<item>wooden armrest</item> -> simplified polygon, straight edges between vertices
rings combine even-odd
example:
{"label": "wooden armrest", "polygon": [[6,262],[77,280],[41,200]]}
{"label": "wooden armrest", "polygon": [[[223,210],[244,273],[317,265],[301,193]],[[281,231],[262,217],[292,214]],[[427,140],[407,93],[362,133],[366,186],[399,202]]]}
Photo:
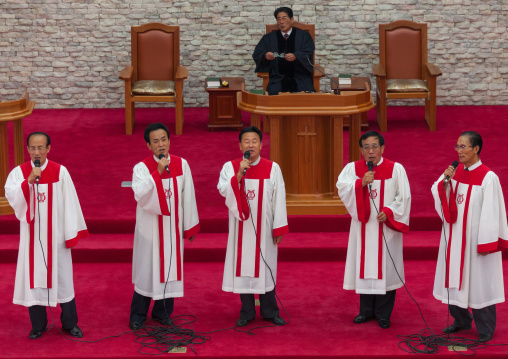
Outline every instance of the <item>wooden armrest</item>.
{"label": "wooden armrest", "polygon": [[188,71],[186,67],[184,66],[178,66],[177,68],[176,75],[176,79],[187,79],[188,75]]}
{"label": "wooden armrest", "polygon": [[258,72],[257,75],[258,78],[267,78],[269,77],[269,73],[263,72]]}
{"label": "wooden armrest", "polygon": [[379,77],[386,77],[386,73],[384,67],[380,64],[374,64],[372,68],[372,73],[373,71],[374,76]]}
{"label": "wooden armrest", "polygon": [[132,75],[133,71],[133,67],[132,66],[128,66],[121,70],[119,77],[120,79],[127,80],[131,80]]}
{"label": "wooden armrest", "polygon": [[442,73],[438,66],[435,65],[431,63],[427,63],[426,66],[427,72],[428,72],[430,76],[435,76],[435,77],[443,75],[442,74]]}
{"label": "wooden armrest", "polygon": [[315,68],[316,67],[323,72],[324,73],[322,73],[317,70],[317,69],[313,69],[313,77],[317,77],[320,78],[325,76],[326,75],[322,74],[325,73],[324,68],[318,64],[314,64]]}

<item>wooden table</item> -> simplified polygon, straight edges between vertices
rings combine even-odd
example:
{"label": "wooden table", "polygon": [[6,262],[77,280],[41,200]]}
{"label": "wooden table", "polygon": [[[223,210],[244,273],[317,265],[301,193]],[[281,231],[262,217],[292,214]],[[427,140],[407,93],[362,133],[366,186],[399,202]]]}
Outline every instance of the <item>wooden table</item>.
{"label": "wooden table", "polygon": [[[369,77],[352,77],[351,85],[339,85],[339,91],[364,91],[368,88],[371,89],[371,82]],[[363,112],[361,115],[361,129],[364,131],[368,130],[367,112]],[[331,81],[331,89],[334,90],[337,88],[335,81],[338,83],[338,77],[332,77],[333,81]],[[349,121],[347,118],[344,122],[344,127],[349,127]]]}
{"label": "wooden table", "polygon": [[13,122],[14,136],[13,143],[15,158],[15,166],[21,165],[24,161],[23,123],[22,122],[23,118],[30,115],[35,105],[35,101],[30,101],[28,91],[21,100],[0,102],[0,215],[14,214],[14,210],[10,206],[5,196],[5,188],[4,188],[9,171],[9,167],[8,126],[8,122]]}
{"label": "wooden table", "polygon": [[374,104],[370,88],[361,91],[346,91],[339,95],[324,93],[296,93],[280,94],[276,96],[257,95],[242,90],[239,109],[251,113],[251,124],[254,124],[259,116],[269,116],[270,136],[270,159],[280,165],[286,188],[286,201],[288,214],[342,214],[347,213],[343,203],[339,198],[335,184],[339,175],[343,168],[343,121],[350,120],[349,141],[349,161],[360,160],[358,141],[361,134],[360,122],[361,114],[373,108]]}
{"label": "wooden table", "polygon": [[209,122],[208,126],[209,130],[213,132],[215,128],[236,128],[239,130],[243,127],[241,119],[241,112],[237,106],[237,99],[239,91],[244,89],[244,77],[224,77],[220,79],[229,82],[229,87],[211,88],[206,88],[206,79],[205,82],[205,89],[209,94]]}

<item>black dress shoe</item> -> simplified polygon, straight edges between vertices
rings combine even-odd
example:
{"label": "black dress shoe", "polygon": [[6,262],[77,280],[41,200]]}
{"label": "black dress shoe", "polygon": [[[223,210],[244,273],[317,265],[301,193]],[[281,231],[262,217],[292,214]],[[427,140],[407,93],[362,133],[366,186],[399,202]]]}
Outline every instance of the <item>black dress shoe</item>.
{"label": "black dress shoe", "polygon": [[40,330],[31,330],[29,336],[30,339],[36,339],[42,336],[42,331]]}
{"label": "black dress shoe", "polygon": [[367,316],[359,315],[358,315],[354,318],[353,322],[356,324],[362,324],[368,321],[369,318],[365,317]]}
{"label": "black dress shoe", "polygon": [[278,315],[273,318],[269,319],[272,323],[276,325],[280,325],[281,326],[286,324],[285,320]]}
{"label": "black dress shoe", "polygon": [[144,319],[138,322],[130,321],[129,324],[129,328],[132,330],[137,330],[141,328],[144,325],[145,321]]}
{"label": "black dress shoe", "polygon": [[388,329],[390,326],[390,320],[388,319],[379,319],[378,323],[380,327],[384,329]]}
{"label": "black dress shoe", "polygon": [[152,317],[153,320],[158,322],[165,326],[170,326],[174,323],[173,322],[170,318],[163,319],[155,317]]}
{"label": "black dress shoe", "polygon": [[245,319],[240,318],[240,319],[237,320],[236,325],[238,327],[243,327],[247,325],[249,321]]}
{"label": "black dress shoe", "polygon": [[486,334],[480,334],[479,337],[479,341],[481,342],[485,342],[490,341],[493,337],[493,333],[488,333]]}
{"label": "black dress shoe", "polygon": [[71,335],[73,337],[78,338],[82,338],[83,336],[82,330],[76,325],[76,326],[71,329],[65,329],[64,327],[64,331],[65,331]]}
{"label": "black dress shoe", "polygon": [[442,331],[447,334],[454,333],[463,330],[468,330],[472,328],[472,327],[471,323],[470,323],[466,325],[462,326],[454,322],[451,326],[448,327],[443,329]]}

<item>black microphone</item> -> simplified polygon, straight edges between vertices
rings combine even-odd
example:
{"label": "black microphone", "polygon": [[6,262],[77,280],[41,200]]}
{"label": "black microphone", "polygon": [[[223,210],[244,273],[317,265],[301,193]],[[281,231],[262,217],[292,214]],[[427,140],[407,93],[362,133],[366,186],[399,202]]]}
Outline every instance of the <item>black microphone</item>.
{"label": "black microphone", "polygon": [[[160,159],[164,158],[165,157],[163,153],[160,153],[158,157]],[[165,167],[165,168],[168,174],[170,174],[168,166]]]}
{"label": "black microphone", "polygon": [[313,68],[317,70],[321,73],[326,77],[336,84],[337,88],[337,92],[334,91],[334,94],[340,95],[339,83],[330,77],[318,68],[312,64],[308,56],[307,59],[309,63]]}
{"label": "black microphone", "polygon": [[[459,163],[457,162],[459,161],[454,161],[452,162],[452,166],[455,170],[457,168]],[[448,175],[447,175],[444,181],[444,185],[445,184],[450,180],[450,176]]]}
{"label": "black microphone", "polygon": [[[37,158],[34,162],[34,166],[38,168],[40,167],[40,160],[38,159]],[[39,176],[37,176],[36,179],[36,183],[38,186],[39,182]]]}
{"label": "black microphone", "polygon": [[[368,161],[367,164],[368,170],[370,173],[373,169],[373,163],[372,161]],[[369,189],[371,189],[371,183],[369,183]]]}
{"label": "black microphone", "polygon": [[[250,157],[250,151],[245,151],[244,154],[244,159],[249,159]],[[245,175],[247,168],[245,168],[243,172],[244,177]]]}

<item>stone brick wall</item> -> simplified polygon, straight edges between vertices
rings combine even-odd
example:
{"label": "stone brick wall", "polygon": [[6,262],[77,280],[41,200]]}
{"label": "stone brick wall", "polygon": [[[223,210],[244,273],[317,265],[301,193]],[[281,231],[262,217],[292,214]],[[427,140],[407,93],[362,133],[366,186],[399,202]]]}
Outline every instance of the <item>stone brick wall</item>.
{"label": "stone brick wall", "polygon": [[[253,49],[264,32],[264,23],[274,23],[273,9],[287,4],[283,1],[269,0],[232,1],[224,0],[0,0],[0,100],[17,99],[28,89],[38,108],[86,108],[123,107],[123,82],[117,78],[120,70],[130,63],[130,27],[149,22],[160,22],[181,27],[181,64],[188,68],[190,75],[184,86],[186,106],[208,106],[208,97],[202,86],[205,76],[245,76],[247,88],[261,88],[261,80],[256,77],[251,56]],[[372,65],[378,62],[378,24],[403,19],[428,23],[429,61],[438,65],[444,74],[438,80],[438,105],[487,105],[508,104],[508,1],[498,0],[294,0],[293,7],[297,21],[316,24],[316,59],[329,74],[348,73],[360,75],[370,74]],[[329,81],[322,81],[321,90],[329,89]]]}

